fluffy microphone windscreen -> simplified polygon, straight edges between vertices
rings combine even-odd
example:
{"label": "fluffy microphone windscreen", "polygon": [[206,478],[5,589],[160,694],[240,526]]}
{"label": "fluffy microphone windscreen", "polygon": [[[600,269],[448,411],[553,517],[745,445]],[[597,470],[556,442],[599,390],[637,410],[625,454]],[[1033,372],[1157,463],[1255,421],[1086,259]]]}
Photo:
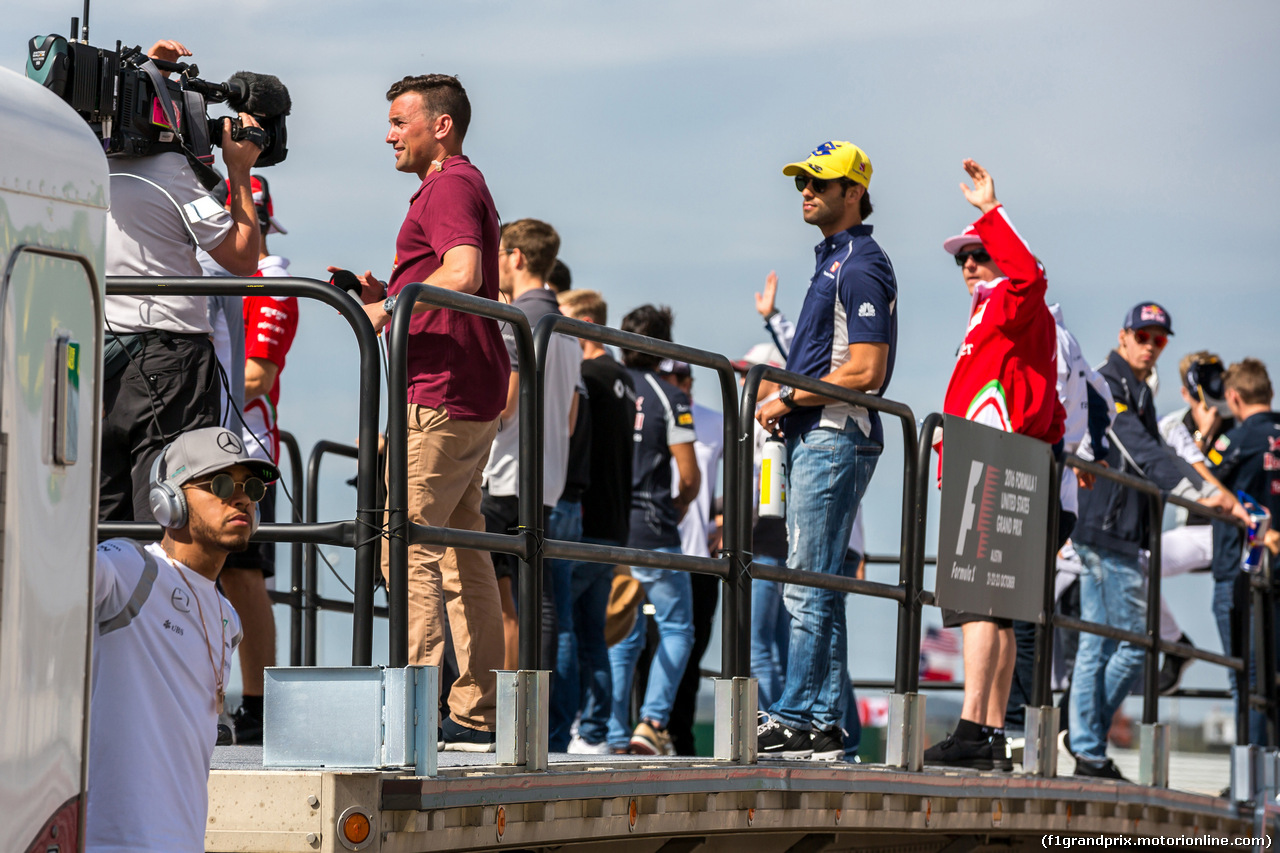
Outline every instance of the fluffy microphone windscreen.
{"label": "fluffy microphone windscreen", "polygon": [[234,85],[237,81],[242,83],[248,94],[243,104],[235,104],[237,108],[254,115],[269,117],[289,114],[291,109],[291,100],[287,89],[277,76],[245,71],[241,71],[233,75],[227,83]]}

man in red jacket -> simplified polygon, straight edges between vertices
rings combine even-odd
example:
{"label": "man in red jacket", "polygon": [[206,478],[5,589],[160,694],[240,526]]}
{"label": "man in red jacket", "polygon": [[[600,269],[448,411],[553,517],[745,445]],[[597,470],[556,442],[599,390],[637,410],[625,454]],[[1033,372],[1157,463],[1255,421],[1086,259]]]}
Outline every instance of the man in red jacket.
{"label": "man in red jacket", "polygon": [[[944,241],[944,249],[955,257],[972,298],[968,326],[946,394],[944,412],[1009,432],[1017,432],[1055,445],[1063,437],[1065,413],[1057,395],[1056,326],[1045,302],[1047,283],[1044,270],[1014,228],[996,196],[991,175],[973,160],[963,161],[974,187],[960,186],[967,200],[984,214],[961,234]],[[986,769],[1013,770],[1004,733],[1004,717],[1017,653],[1011,619],[943,610],[945,627],[962,626],[964,641],[965,686],[961,717],[952,735],[925,751],[925,763]]]}

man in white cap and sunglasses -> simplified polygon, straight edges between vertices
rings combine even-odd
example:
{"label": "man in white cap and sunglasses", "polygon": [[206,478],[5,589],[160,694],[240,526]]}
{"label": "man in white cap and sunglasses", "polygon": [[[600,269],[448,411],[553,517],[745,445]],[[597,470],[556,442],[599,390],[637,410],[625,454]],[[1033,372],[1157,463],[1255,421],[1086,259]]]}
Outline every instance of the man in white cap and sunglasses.
{"label": "man in white cap and sunglasses", "polygon": [[257,503],[279,474],[276,465],[248,453],[239,434],[218,426],[185,432],[161,451],[151,469],[150,508],[164,529],[162,541],[144,546],[128,538],[105,541],[97,549],[94,598],[98,630],[94,648],[86,838],[86,850],[203,851],[207,808],[207,780],[231,659],[241,636],[240,618],[215,585],[228,554],[245,550],[258,524]]}

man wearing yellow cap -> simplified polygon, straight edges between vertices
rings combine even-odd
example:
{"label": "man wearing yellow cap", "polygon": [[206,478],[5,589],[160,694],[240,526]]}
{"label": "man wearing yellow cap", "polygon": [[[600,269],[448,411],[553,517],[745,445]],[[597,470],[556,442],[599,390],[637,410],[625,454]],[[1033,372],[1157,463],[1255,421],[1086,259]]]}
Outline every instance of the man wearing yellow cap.
{"label": "man wearing yellow cap", "polygon": [[[831,141],[818,146],[805,161],[785,165],[783,175],[792,176],[801,195],[803,219],[821,230],[823,239],[815,248],[817,263],[796,325],[786,369],[849,389],[876,395],[884,393],[892,375],[897,339],[897,287],[892,265],[863,222],[873,211],[867,192],[872,168],[866,153],[849,142]],[[877,412],[784,385],[777,398],[761,406],[757,418],[766,429],[782,432],[788,448],[787,497],[788,568],[843,575],[846,549],[857,508],[883,448],[883,433]],[[788,584],[783,599],[792,619],[785,686],[758,726],[758,752],[760,759],[838,759],[843,753],[841,722],[847,647],[843,594]]]}

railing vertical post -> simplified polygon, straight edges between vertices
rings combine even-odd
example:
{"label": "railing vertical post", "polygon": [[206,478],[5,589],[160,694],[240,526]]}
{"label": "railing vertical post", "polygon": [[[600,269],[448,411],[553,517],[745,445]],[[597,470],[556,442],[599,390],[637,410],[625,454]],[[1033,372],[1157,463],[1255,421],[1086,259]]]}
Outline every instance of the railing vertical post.
{"label": "railing vertical post", "polygon": [[408,441],[408,347],[413,308],[426,285],[420,282],[407,284],[400,292],[397,299],[400,309],[393,314],[390,325],[390,341],[388,357],[388,389],[386,455],[388,494],[386,519],[387,527],[388,572],[387,583],[389,623],[389,665],[393,668],[408,666],[408,507],[407,445]]}
{"label": "railing vertical post", "polygon": [[[750,494],[751,476],[743,480],[739,459],[747,446],[748,422],[742,420],[736,375],[730,367],[716,370],[720,385],[723,419],[722,441],[724,449],[723,464],[723,521],[721,555],[728,559],[730,573],[724,584],[721,609],[722,651],[721,676],[727,678],[749,678],[751,606],[749,563],[751,546],[743,547],[743,530],[749,535],[748,515],[742,515],[742,501],[733,499],[740,493]],[[730,659],[723,656],[724,648],[732,648],[734,653]]]}
{"label": "railing vertical post", "polygon": [[1042,618],[1035,626],[1033,676],[1030,704],[1025,710],[1024,732],[1023,769],[1027,773],[1050,778],[1057,775],[1057,735],[1059,727],[1059,709],[1052,706],[1051,678],[1053,651],[1053,619],[1057,548],[1059,538],[1061,481],[1063,476],[1073,476],[1055,459],[1050,471],[1048,517],[1046,528],[1046,544],[1043,573]]}
{"label": "railing vertical post", "polygon": [[[924,420],[917,439],[913,425],[903,424],[906,447],[904,454],[904,501],[900,551],[900,566],[899,581],[906,595],[899,609],[897,628],[897,654],[894,692],[898,694],[918,693],[919,686],[919,665],[922,613],[920,595],[923,585],[924,554],[933,434],[943,421],[939,413],[930,413]],[[909,431],[911,438],[905,439]]]}
{"label": "railing vertical post", "polygon": [[1167,726],[1159,723],[1158,716],[1159,690],[1159,654],[1161,610],[1160,606],[1161,584],[1161,541],[1165,500],[1163,494],[1148,496],[1149,520],[1149,553],[1147,577],[1146,644],[1144,659],[1143,720],[1140,733],[1140,760],[1139,783],[1145,785],[1165,788],[1168,784],[1169,744]]}
{"label": "railing vertical post", "polygon": [[[303,608],[305,612],[303,646],[303,666],[315,666],[317,662],[318,604],[317,544],[308,543],[304,550]],[[318,502],[320,462],[323,452],[319,443],[312,450],[309,458],[304,509],[304,516],[307,523],[316,523],[318,519]]]}
{"label": "railing vertical post", "polygon": [[527,323],[512,323],[517,345],[519,396],[518,418],[519,422],[519,478],[518,521],[526,541],[527,555],[519,561],[517,581],[519,637],[518,666],[519,670],[538,671],[554,662],[542,660],[542,622],[548,615],[543,613],[544,561],[541,544],[545,536],[543,489],[544,475],[543,444],[545,364],[551,333],[545,332],[535,341]]}
{"label": "railing vertical post", "polygon": [[[290,595],[290,666],[302,666],[302,655],[304,589],[303,568],[303,544],[295,542],[290,545]],[[302,462],[298,442],[291,432],[281,431],[279,435],[281,445],[287,449],[289,454],[291,486],[296,497],[291,503],[290,521],[302,522],[303,498],[305,489]]]}
{"label": "railing vertical post", "polygon": [[1263,548],[1260,575],[1263,580],[1263,587],[1260,592],[1261,610],[1258,644],[1259,651],[1257,668],[1260,691],[1266,702],[1266,747],[1271,750],[1276,749],[1280,735],[1280,723],[1276,717],[1280,712],[1276,679],[1277,663],[1275,601],[1270,551]]}

